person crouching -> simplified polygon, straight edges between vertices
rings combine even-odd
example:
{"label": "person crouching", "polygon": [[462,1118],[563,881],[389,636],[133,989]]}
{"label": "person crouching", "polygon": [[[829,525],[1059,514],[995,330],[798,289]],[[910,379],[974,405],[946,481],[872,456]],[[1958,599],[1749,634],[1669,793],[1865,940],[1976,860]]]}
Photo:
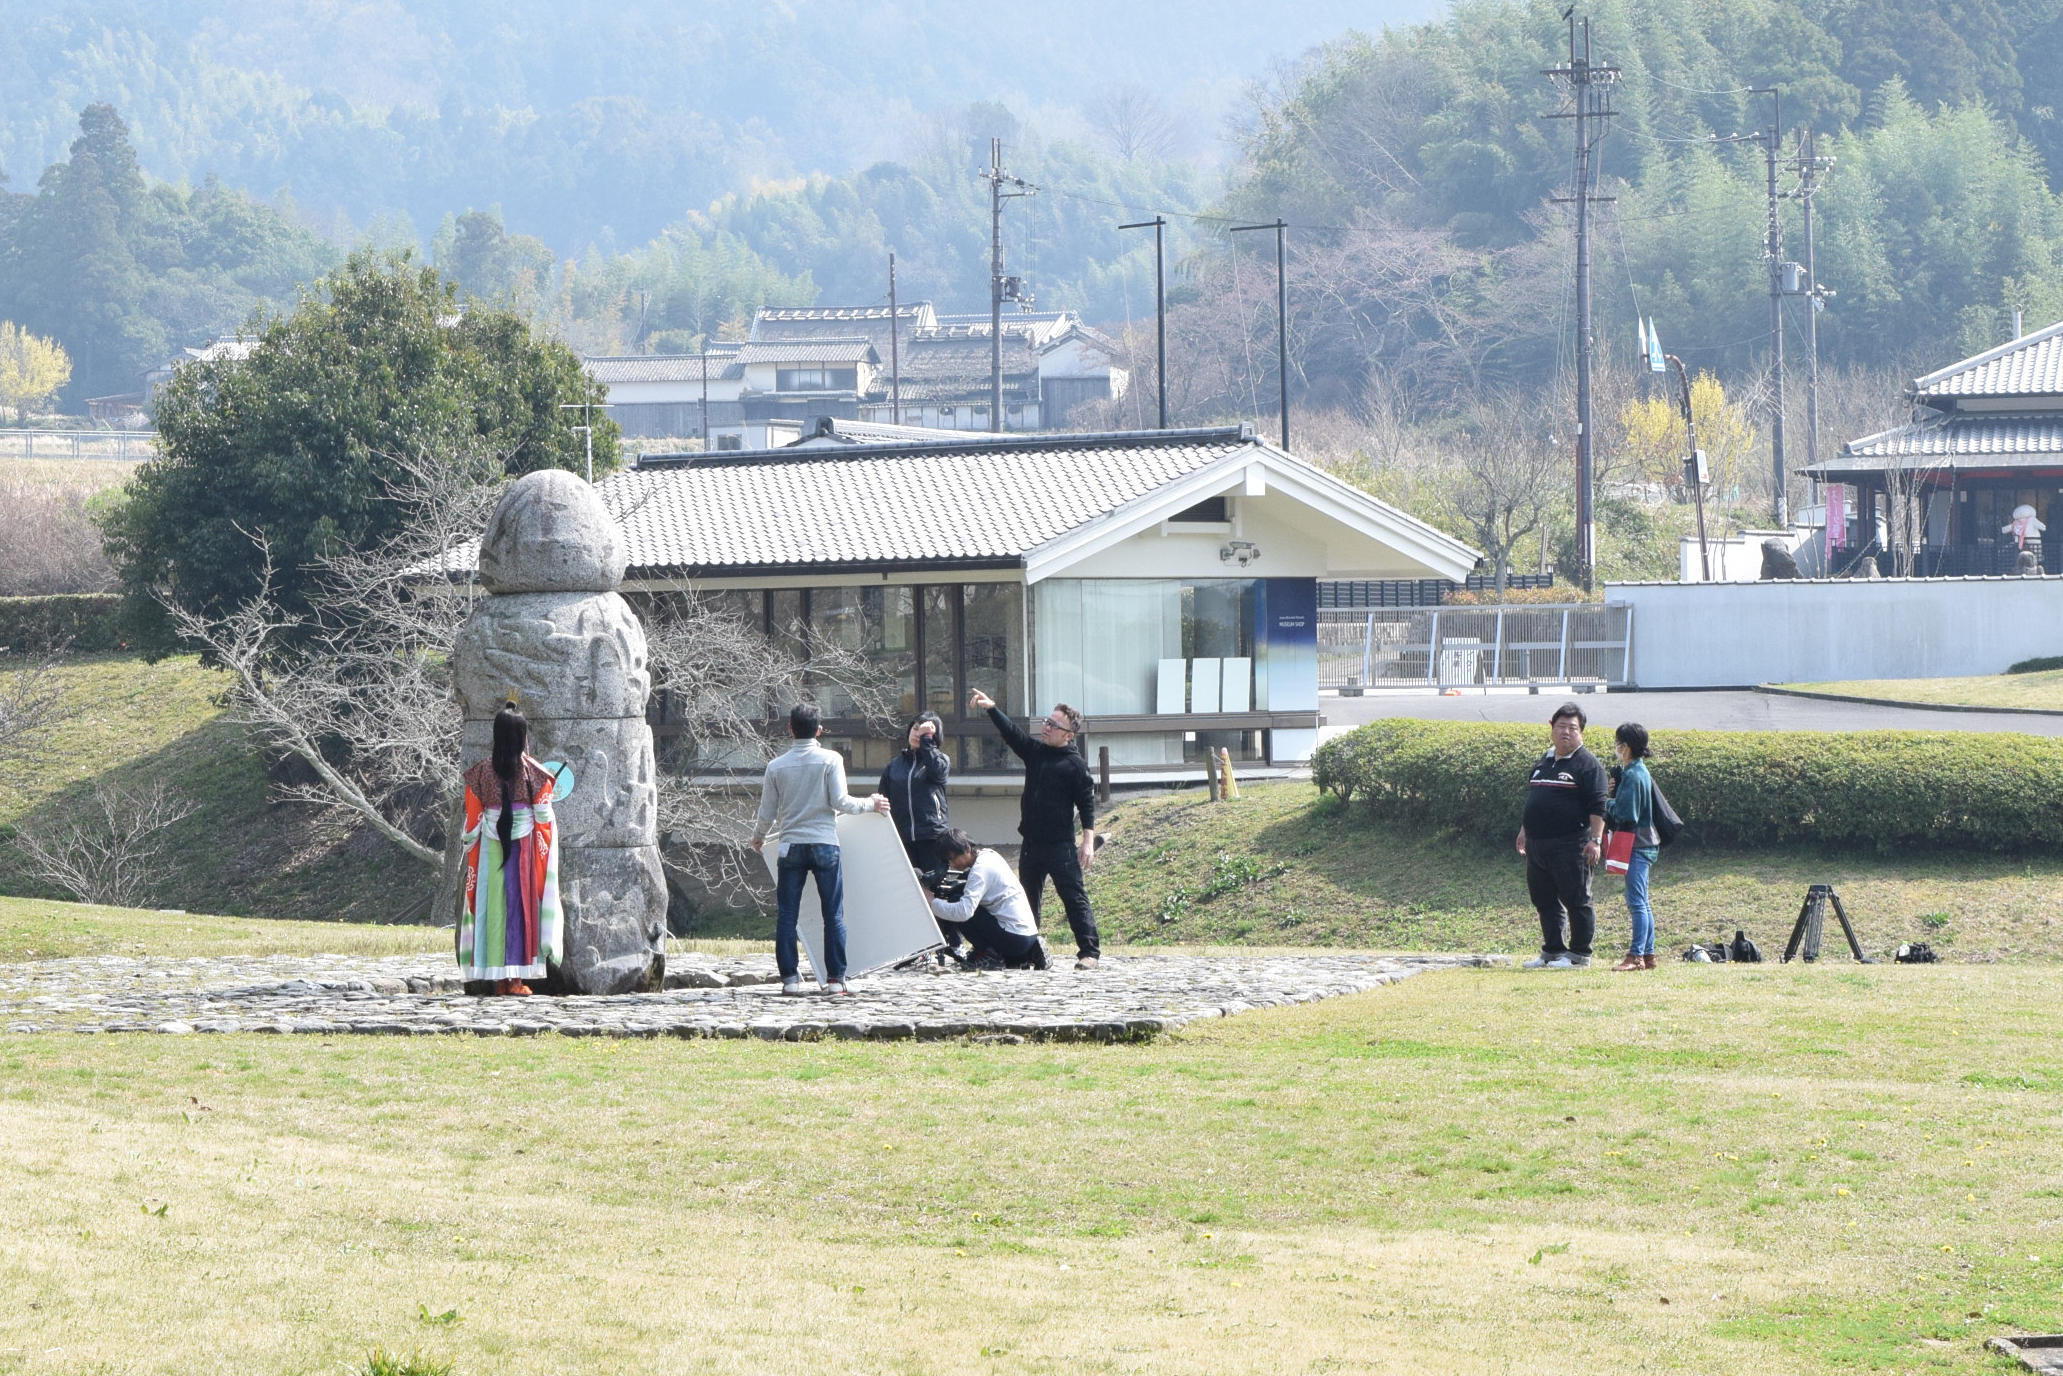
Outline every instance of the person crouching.
{"label": "person crouching", "polygon": [[959,923],[978,962],[1011,967],[1047,968],[1047,957],[1028,898],[1014,871],[995,849],[977,846],[963,830],[951,829],[941,838],[951,866],[966,871],[966,884],[959,898],[951,901],[932,895],[929,907],[940,923]]}

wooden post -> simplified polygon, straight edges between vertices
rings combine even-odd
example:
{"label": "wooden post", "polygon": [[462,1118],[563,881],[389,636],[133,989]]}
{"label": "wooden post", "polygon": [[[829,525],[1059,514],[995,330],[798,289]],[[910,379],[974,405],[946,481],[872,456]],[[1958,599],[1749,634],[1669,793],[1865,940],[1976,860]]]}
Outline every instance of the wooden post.
{"label": "wooden post", "polygon": [[1098,746],[1098,777],[1097,794],[1098,802],[1105,805],[1109,803],[1111,794],[1110,777],[1110,751],[1108,746]]}
{"label": "wooden post", "polygon": [[1222,795],[1228,800],[1239,798],[1238,787],[1232,768],[1229,749],[1221,746],[1217,752],[1219,765],[1222,771]]}
{"label": "wooden post", "polygon": [[1217,802],[1221,800],[1221,792],[1215,750],[1206,750],[1206,778],[1210,801]]}

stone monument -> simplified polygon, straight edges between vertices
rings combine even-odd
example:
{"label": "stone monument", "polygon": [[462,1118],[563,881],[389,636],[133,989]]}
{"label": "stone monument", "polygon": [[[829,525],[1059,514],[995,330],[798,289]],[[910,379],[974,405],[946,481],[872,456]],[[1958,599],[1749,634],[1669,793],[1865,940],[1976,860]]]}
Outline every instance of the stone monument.
{"label": "stone monument", "polygon": [[455,686],[464,714],[461,768],[490,755],[493,715],[511,698],[530,721],[530,753],[542,762],[568,765],[571,786],[555,807],[560,840],[559,872],[564,920],[564,962],[545,986],[552,993],[612,994],[661,988],[667,892],[657,841],[656,762],[645,711],[651,684],[643,626],[619,592],[626,562],[621,536],[591,485],[570,471],[544,470],[519,478],[498,503],[480,545],[479,580],[486,593],[459,634],[453,664]]}

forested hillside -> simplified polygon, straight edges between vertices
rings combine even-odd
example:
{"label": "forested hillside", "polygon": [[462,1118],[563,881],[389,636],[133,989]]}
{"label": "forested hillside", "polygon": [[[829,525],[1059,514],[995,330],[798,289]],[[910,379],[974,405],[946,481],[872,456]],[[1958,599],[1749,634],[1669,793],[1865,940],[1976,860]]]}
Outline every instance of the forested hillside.
{"label": "forested hillside", "polygon": [[[1541,118],[1567,101],[1541,73],[1567,52],[1560,6],[1545,0],[1464,0],[1442,18],[1363,35],[1342,28],[1361,12],[1329,0],[1274,19],[1227,3],[1098,11],[1081,0],[1042,6],[1039,22],[933,0],[864,5],[700,6],[689,19],[636,2],[590,12],[515,0],[484,26],[474,8],[440,0],[321,6],[226,0],[169,8],[62,0],[1,37],[0,154],[19,180],[4,207],[0,314],[63,343],[75,365],[66,401],[133,388],[137,372],[292,295],[354,243],[416,245],[473,295],[516,306],[590,352],[690,348],[770,302],[878,299],[893,250],[907,295],[968,307],[985,300],[987,140],[1041,193],[1009,205],[1005,252],[1038,298],[1121,328],[1151,320],[1150,238],[1116,225],[1162,209],[1174,220],[1176,410],[1189,419],[1265,414],[1274,386],[1270,255],[1222,232],[1235,219],[1291,223],[1292,390],[1301,407],[1456,412],[1490,391],[1555,389],[1567,379],[1571,307],[1567,122]],[[1655,318],[1669,347],[1753,402],[1766,341],[1762,148],[1771,105],[1749,88],[1780,85],[1786,161],[1807,128],[1835,163],[1819,196],[1819,279],[1839,293],[1820,322],[1828,365],[1883,374],[2001,339],[2017,307],[2038,323],[2063,315],[2063,122],[2063,0],[1755,0],[1722,8],[1678,0],[1603,0],[1589,8],[1598,58],[1622,69],[1603,159],[1595,251],[1599,335],[1610,359],[1630,363],[1636,315]],[[1286,67],[1269,61],[1302,34],[1331,37]],[[1799,202],[1784,200],[1787,256],[1798,256]]]}

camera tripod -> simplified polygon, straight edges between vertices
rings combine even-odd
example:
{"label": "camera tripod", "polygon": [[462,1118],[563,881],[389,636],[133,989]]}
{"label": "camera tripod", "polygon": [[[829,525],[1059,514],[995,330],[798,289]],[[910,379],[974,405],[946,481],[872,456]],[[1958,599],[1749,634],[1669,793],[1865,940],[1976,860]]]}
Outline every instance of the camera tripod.
{"label": "camera tripod", "polygon": [[1814,962],[1819,958],[1827,905],[1831,903],[1855,960],[1859,963],[1875,963],[1863,952],[1839,895],[1830,884],[1813,884],[1809,887],[1783,957],[1785,964],[1800,955],[1805,962]]}

